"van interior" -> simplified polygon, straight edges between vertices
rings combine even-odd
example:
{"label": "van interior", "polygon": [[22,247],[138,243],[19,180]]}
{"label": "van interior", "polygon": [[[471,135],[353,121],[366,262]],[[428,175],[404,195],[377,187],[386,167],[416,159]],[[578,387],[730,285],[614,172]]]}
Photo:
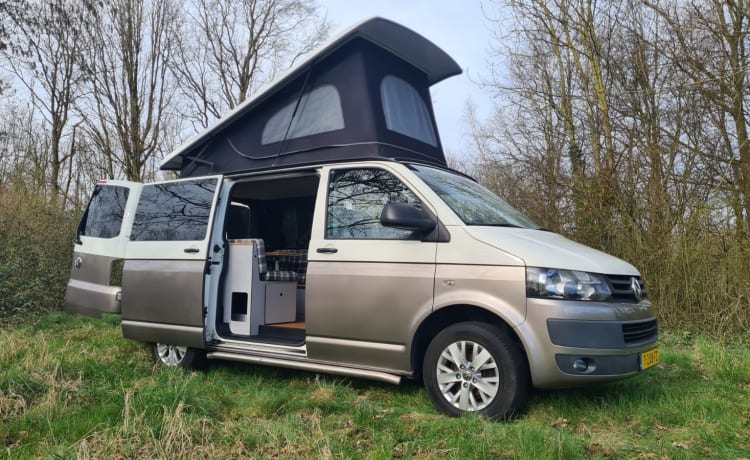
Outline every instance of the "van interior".
{"label": "van interior", "polygon": [[230,207],[227,211],[224,227],[225,259],[217,308],[216,332],[224,339],[254,341],[284,345],[302,345],[305,340],[305,286],[307,266],[307,254],[312,226],[315,201],[319,180],[316,172],[276,178],[250,179],[234,184],[230,192]]}

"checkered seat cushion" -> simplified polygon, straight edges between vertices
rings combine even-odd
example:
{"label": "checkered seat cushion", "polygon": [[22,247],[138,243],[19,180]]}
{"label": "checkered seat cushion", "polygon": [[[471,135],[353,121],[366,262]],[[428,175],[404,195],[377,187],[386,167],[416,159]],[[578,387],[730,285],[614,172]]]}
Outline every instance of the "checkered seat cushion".
{"label": "checkered seat cushion", "polygon": [[262,281],[298,281],[299,278],[297,272],[289,270],[275,270],[269,271],[266,257],[264,241],[261,239],[252,239],[253,242],[257,249],[258,272]]}
{"label": "checkered seat cushion", "polygon": [[283,256],[278,258],[279,268],[281,270],[295,272],[297,275],[297,280],[299,284],[304,284],[306,279],[306,272],[308,260],[307,259],[307,249],[285,249],[284,251],[290,254],[290,256]]}
{"label": "checkered seat cushion", "polygon": [[265,281],[298,281],[298,273],[293,271],[269,271],[264,274],[262,278]]}

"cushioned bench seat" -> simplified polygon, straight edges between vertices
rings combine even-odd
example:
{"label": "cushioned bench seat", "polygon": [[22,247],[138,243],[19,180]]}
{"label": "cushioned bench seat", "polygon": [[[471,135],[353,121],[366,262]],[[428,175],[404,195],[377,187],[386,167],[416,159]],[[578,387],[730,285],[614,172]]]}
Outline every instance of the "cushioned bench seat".
{"label": "cushioned bench seat", "polygon": [[[271,256],[267,256],[263,239],[252,239],[257,248],[258,268],[258,273],[262,281],[299,281],[298,273],[293,270],[289,270],[281,269],[278,263],[275,262],[275,258]],[[272,259],[270,265],[267,259]]]}
{"label": "cushioned bench seat", "polygon": [[282,249],[284,250],[275,251],[282,254],[270,257],[269,263],[274,270],[268,272],[269,276],[285,278],[287,280],[295,280],[300,284],[304,285],[306,279],[307,259],[308,250],[304,249]]}

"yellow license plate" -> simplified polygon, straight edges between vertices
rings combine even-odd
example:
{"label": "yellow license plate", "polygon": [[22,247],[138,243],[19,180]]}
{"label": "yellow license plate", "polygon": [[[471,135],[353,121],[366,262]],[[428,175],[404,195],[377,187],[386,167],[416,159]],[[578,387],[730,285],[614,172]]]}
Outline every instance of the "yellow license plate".
{"label": "yellow license plate", "polygon": [[642,353],[640,359],[640,364],[641,370],[645,370],[658,364],[659,362],[659,350],[660,349],[656,348]]}

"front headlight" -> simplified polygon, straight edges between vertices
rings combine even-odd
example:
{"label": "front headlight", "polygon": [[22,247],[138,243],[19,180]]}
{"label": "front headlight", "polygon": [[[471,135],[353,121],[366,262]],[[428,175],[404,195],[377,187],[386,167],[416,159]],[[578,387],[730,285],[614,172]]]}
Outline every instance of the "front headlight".
{"label": "front headlight", "polygon": [[527,297],[578,300],[603,301],[611,299],[612,293],[607,281],[600,275],[580,271],[532,267],[527,267],[526,271]]}

